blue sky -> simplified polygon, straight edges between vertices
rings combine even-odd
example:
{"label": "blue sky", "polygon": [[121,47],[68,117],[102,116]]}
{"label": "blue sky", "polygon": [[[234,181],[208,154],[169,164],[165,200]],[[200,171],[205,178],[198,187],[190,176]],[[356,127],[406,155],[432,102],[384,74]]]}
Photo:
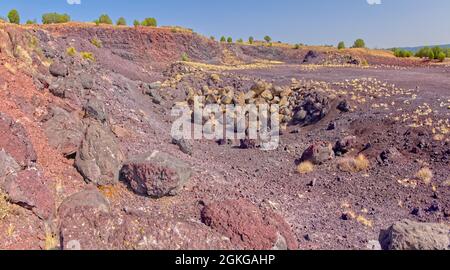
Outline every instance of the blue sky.
{"label": "blue sky", "polygon": [[[356,38],[363,38],[370,47],[383,48],[387,47],[444,44],[450,43],[450,0],[444,0],[250,0],[131,0],[125,1],[110,0],[0,0],[0,14],[4,17],[11,8],[19,9],[23,22],[27,19],[40,19],[42,13],[55,11],[69,13],[75,21],[92,21],[102,13],[108,13],[114,20],[123,15],[131,25],[133,19],[142,19],[146,17],[156,17],[160,25],[178,25],[187,27],[208,36],[213,35],[218,37],[222,35],[245,39],[252,35],[259,39],[268,34],[276,41],[280,40],[292,43],[319,44],[337,44],[341,39],[350,45]],[[82,3],[69,5],[68,1],[79,2]],[[369,5],[368,1],[382,3]]]}

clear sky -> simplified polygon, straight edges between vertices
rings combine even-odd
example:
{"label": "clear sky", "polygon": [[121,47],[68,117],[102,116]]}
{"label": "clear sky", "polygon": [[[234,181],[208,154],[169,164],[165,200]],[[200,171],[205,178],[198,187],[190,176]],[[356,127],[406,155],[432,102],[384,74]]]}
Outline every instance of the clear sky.
{"label": "clear sky", "polygon": [[11,8],[19,9],[23,22],[28,19],[40,19],[43,12],[68,12],[75,21],[92,21],[102,13],[107,13],[115,20],[120,16],[124,16],[130,25],[134,19],[142,19],[146,17],[156,17],[160,25],[176,25],[192,28],[197,32],[208,36],[212,35],[219,37],[223,35],[246,39],[251,35],[259,39],[268,34],[276,41],[321,45],[325,44],[336,45],[338,41],[343,40],[349,45],[357,38],[364,38],[369,47],[388,48],[386,47],[446,44],[450,43],[450,0],[444,0],[130,0],[126,1],[116,0],[0,0],[0,14],[4,17]]}

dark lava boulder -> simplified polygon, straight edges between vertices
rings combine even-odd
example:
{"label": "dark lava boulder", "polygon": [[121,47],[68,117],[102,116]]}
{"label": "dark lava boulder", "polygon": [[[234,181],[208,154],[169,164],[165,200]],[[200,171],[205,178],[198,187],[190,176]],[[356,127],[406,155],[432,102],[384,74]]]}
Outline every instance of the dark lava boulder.
{"label": "dark lava boulder", "polygon": [[103,125],[96,121],[92,121],[89,125],[85,133],[77,153],[75,161],[75,165],[79,172],[82,174],[86,181],[99,185],[117,184],[120,167],[125,158],[121,150],[116,138],[109,127]]}
{"label": "dark lava boulder", "polygon": [[260,208],[245,200],[226,200],[206,205],[201,212],[202,222],[231,239],[232,244],[244,249],[265,250],[275,249],[282,250],[293,250],[298,248],[297,241],[291,230],[290,226],[284,221],[282,217],[268,209],[264,208]]}
{"label": "dark lava boulder", "polygon": [[448,250],[450,247],[450,228],[447,224],[425,223],[421,223],[408,220],[403,220],[394,224],[386,230],[381,232],[379,240],[383,249],[388,250]]}
{"label": "dark lava boulder", "polygon": [[85,117],[97,120],[103,123],[107,122],[107,114],[105,106],[103,102],[96,98],[91,98],[84,106],[83,108],[85,113]]}
{"label": "dark lava boulder", "polygon": [[19,123],[15,121],[7,115],[0,112],[0,149],[2,149],[6,152],[22,167],[29,166],[37,161],[37,156],[34,149],[32,144],[24,127]]}
{"label": "dark lava boulder", "polygon": [[50,74],[56,77],[64,77],[68,75],[68,69],[66,65],[62,63],[58,62],[54,62],[49,66],[49,70]]}
{"label": "dark lava boulder", "polygon": [[168,154],[157,151],[152,153],[143,155],[125,163],[122,168],[120,175],[122,180],[130,185],[130,186],[137,194],[149,196],[155,198],[160,198],[166,196],[174,196],[182,189],[186,182],[190,179],[192,172],[190,165]]}
{"label": "dark lava boulder", "polygon": [[69,156],[75,154],[79,147],[84,135],[84,128],[82,122],[78,119],[76,115],[70,113],[61,108],[57,107],[53,107],[44,121],[43,126],[46,135],[49,143],[65,156]]}
{"label": "dark lava boulder", "polygon": [[315,63],[317,58],[319,57],[319,53],[315,51],[311,50],[305,55],[303,62],[303,63],[307,64],[305,63]]}
{"label": "dark lava boulder", "polygon": [[325,91],[321,89],[310,89],[298,94],[291,102],[294,104],[299,104],[293,109],[294,115],[292,121],[292,125],[300,125],[305,126],[315,124],[321,120],[330,112],[331,108],[331,104],[334,100],[332,96]]}

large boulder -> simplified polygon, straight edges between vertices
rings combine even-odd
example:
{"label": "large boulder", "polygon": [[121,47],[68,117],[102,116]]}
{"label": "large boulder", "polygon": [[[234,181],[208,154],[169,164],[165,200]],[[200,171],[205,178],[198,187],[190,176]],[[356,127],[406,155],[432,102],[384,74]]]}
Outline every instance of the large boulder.
{"label": "large boulder", "polygon": [[264,207],[258,207],[245,200],[226,200],[206,205],[202,211],[201,216],[204,223],[229,238],[233,244],[244,249],[267,250],[273,249],[276,250],[293,250],[299,248],[296,239],[287,223],[279,215]]}
{"label": "large boulder", "polygon": [[83,108],[85,113],[85,117],[97,120],[103,123],[107,122],[107,114],[105,106],[103,102],[96,98],[91,98],[84,106]]}
{"label": "large boulder", "polygon": [[35,152],[32,144],[24,127],[19,123],[15,121],[7,115],[0,112],[0,148],[7,152],[21,167],[25,167],[31,165],[37,161],[37,156]]}
{"label": "large boulder", "polygon": [[22,206],[33,211],[39,218],[46,220],[52,217],[55,209],[55,200],[53,195],[47,186],[46,180],[42,173],[37,169],[31,168],[8,176],[3,184],[2,188],[7,194],[9,201]]}
{"label": "large boulder", "polygon": [[450,228],[447,224],[424,223],[420,223],[408,220],[403,220],[394,224],[386,230],[380,233],[380,242],[383,249],[388,250],[446,250],[450,248]]}
{"label": "large boulder", "polygon": [[190,179],[192,172],[190,165],[166,153],[155,151],[155,152],[138,157],[125,163],[121,170],[121,179],[130,185],[130,186],[137,194],[149,196],[155,198],[160,198],[166,196],[174,196],[182,189],[186,182]]}
{"label": "large boulder", "polygon": [[77,116],[68,112],[63,109],[55,107],[50,110],[49,114],[44,121],[43,127],[48,139],[49,143],[65,156],[69,156],[75,154],[79,147],[84,135],[84,127],[82,123]]}
{"label": "large boulder", "polygon": [[331,160],[335,157],[335,152],[334,154],[333,146],[331,143],[322,141],[318,141],[313,144],[305,150],[303,154],[302,153],[301,161],[309,161],[315,164],[319,165]]}
{"label": "large boulder", "polygon": [[111,235],[114,227],[111,221],[110,209],[110,205],[107,199],[94,187],[90,188],[72,195],[67,198],[63,201],[58,209],[58,216],[60,221],[59,228],[61,239],[62,249],[73,249],[78,250],[82,249],[89,250],[107,249],[111,247],[107,243],[108,238],[102,239],[102,236]]}
{"label": "large boulder", "polygon": [[66,65],[62,63],[58,62],[54,62],[49,66],[49,70],[50,74],[56,77],[64,77],[68,75],[68,69]]}
{"label": "large boulder", "polygon": [[96,121],[91,121],[86,131],[77,153],[75,161],[75,165],[79,172],[82,174],[86,181],[99,185],[108,185],[117,184],[120,167],[125,158],[115,137],[110,128]]}

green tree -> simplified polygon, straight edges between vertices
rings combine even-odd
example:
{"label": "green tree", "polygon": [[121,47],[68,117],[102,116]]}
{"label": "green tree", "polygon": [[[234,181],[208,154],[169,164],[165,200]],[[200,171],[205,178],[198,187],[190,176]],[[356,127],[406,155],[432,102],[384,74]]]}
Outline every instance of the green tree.
{"label": "green tree", "polygon": [[120,17],[117,21],[116,24],[119,26],[123,26],[127,25],[126,19],[124,17]]}
{"label": "green tree", "polygon": [[16,24],[20,24],[20,17],[19,12],[15,9],[11,10],[8,14],[8,18],[10,23]]}
{"label": "green tree", "polygon": [[37,23],[36,19],[32,20],[27,20],[26,23],[28,25],[33,25],[37,24]]}
{"label": "green tree", "polygon": [[346,47],[344,42],[342,41],[340,42],[339,43],[337,47],[339,50],[345,49]]}
{"label": "green tree", "polygon": [[437,59],[441,62],[443,62],[445,60],[446,56],[446,54],[442,51],[438,54]]}
{"label": "green tree", "polygon": [[141,25],[144,26],[149,26],[156,27],[157,25],[157,20],[154,18],[146,18],[142,21]]}
{"label": "green tree", "polygon": [[236,41],[239,43],[243,43],[243,39],[241,38]]}
{"label": "green tree", "polygon": [[429,60],[433,60],[435,57],[433,50],[429,50],[428,53],[427,58],[428,56]]}
{"label": "green tree", "polygon": [[232,37],[228,37],[227,40],[228,43],[233,43],[233,41]]}
{"label": "green tree", "polygon": [[222,42],[226,42],[226,40],[225,36],[222,36],[220,40]]}
{"label": "green tree", "polygon": [[69,15],[68,14],[50,13],[46,13],[42,15],[42,23],[45,24],[50,24],[65,23],[70,21],[71,19]]}
{"label": "green tree", "polygon": [[138,20],[134,20],[133,25],[136,27],[141,25],[141,24]]}
{"label": "green tree", "polygon": [[265,36],[264,39],[267,43],[270,43],[272,40],[273,39],[269,36]]}
{"label": "green tree", "polygon": [[365,48],[366,46],[365,41],[362,39],[357,39],[354,43],[353,48]]}
{"label": "green tree", "polygon": [[103,14],[99,17],[98,22],[101,24],[107,24],[112,25],[113,23],[110,17],[108,16],[110,15],[104,14]]}
{"label": "green tree", "polygon": [[253,44],[254,42],[254,37],[250,36],[248,40],[249,44]]}

